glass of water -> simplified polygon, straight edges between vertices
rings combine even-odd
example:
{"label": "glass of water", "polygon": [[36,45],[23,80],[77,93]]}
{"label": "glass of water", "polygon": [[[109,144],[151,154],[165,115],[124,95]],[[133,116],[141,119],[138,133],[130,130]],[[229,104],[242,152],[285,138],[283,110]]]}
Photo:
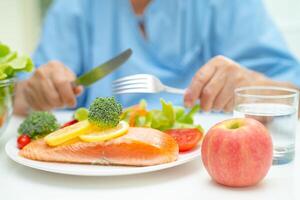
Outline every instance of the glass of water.
{"label": "glass of water", "polygon": [[249,87],[244,87],[235,89],[234,108],[234,117],[242,117],[253,118],[261,122],[269,131],[272,137],[273,143],[273,165],[289,163],[294,159],[295,153],[295,140],[298,118],[299,94],[297,90],[279,87],[261,86],[253,86]]}

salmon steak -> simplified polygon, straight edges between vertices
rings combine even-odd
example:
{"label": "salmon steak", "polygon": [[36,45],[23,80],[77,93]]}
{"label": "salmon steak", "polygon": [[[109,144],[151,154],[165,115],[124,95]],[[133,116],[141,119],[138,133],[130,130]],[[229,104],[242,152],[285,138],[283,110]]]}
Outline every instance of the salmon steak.
{"label": "salmon steak", "polygon": [[155,129],[149,128],[142,128],[130,127],[126,135],[110,140],[102,142],[86,142],[78,141],[74,143],[53,147],[47,145],[43,138],[33,141],[20,150],[19,154],[23,157],[33,160],[51,162],[69,163],[88,164],[111,165],[142,166],[149,166],[167,163],[177,160],[179,150],[178,149],[178,145],[172,137],[165,133]]}

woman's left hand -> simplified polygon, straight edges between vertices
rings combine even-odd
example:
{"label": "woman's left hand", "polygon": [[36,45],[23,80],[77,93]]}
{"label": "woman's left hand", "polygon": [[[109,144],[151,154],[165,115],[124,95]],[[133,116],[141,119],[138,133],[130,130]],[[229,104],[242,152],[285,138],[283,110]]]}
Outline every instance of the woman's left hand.
{"label": "woman's left hand", "polygon": [[266,85],[283,86],[287,86],[287,83],[276,82],[268,78],[262,74],[252,71],[246,68],[241,66],[237,63],[223,56],[216,56],[203,66],[199,69],[193,78],[184,96],[184,101],[186,106],[191,107],[199,98],[201,107],[204,111],[208,111],[212,110],[229,112],[232,111],[234,102],[234,89],[243,86]]}

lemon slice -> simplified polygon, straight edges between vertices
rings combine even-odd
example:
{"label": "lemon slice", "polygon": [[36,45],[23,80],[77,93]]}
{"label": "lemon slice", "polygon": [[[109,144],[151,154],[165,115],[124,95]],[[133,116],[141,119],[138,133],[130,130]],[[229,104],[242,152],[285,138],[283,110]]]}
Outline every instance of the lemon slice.
{"label": "lemon slice", "polygon": [[44,138],[46,143],[50,146],[57,146],[63,144],[68,141],[73,139],[83,134],[85,134],[89,132],[93,129],[92,125],[87,121],[89,120],[83,120],[85,121],[78,122],[74,124],[58,130],[48,135]]}
{"label": "lemon slice", "polygon": [[83,135],[79,135],[80,139],[86,142],[98,142],[105,141],[119,137],[127,133],[129,126],[127,122],[123,121],[121,121],[115,128],[105,129],[94,133]]}
{"label": "lemon slice", "polygon": [[79,142],[82,142],[79,137],[77,137],[72,139],[71,139],[61,144],[60,145],[60,146],[69,145]]}

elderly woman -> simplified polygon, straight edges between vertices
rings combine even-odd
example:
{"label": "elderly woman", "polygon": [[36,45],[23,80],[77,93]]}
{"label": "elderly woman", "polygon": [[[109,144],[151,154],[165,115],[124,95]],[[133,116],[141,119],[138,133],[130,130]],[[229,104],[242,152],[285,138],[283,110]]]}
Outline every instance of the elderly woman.
{"label": "elderly woman", "polygon": [[[111,84],[114,79],[124,76],[139,73],[148,73],[158,76],[165,84],[182,88],[188,88],[184,97],[168,94],[147,95],[143,94],[126,95],[118,96],[118,100],[125,106],[134,104],[141,98],[145,98],[152,107],[156,106],[158,96],[172,100],[176,105],[184,102],[186,106],[191,106],[199,99],[203,109],[207,111],[212,109],[228,111],[232,109],[234,88],[247,85],[277,85],[296,88],[300,86],[300,65],[289,51],[281,35],[273,23],[260,0],[207,0],[203,1],[193,0],[152,0],[60,0],[53,3],[46,18],[40,42],[33,58],[37,67],[36,71],[29,77],[23,77],[24,81],[20,82],[17,87],[15,109],[16,113],[26,113],[27,109],[48,110],[63,107],[87,106],[97,96],[112,96]],[[78,76],[129,47],[133,49],[134,54],[130,60],[121,68],[85,90],[80,86],[73,88],[70,83]]]}

